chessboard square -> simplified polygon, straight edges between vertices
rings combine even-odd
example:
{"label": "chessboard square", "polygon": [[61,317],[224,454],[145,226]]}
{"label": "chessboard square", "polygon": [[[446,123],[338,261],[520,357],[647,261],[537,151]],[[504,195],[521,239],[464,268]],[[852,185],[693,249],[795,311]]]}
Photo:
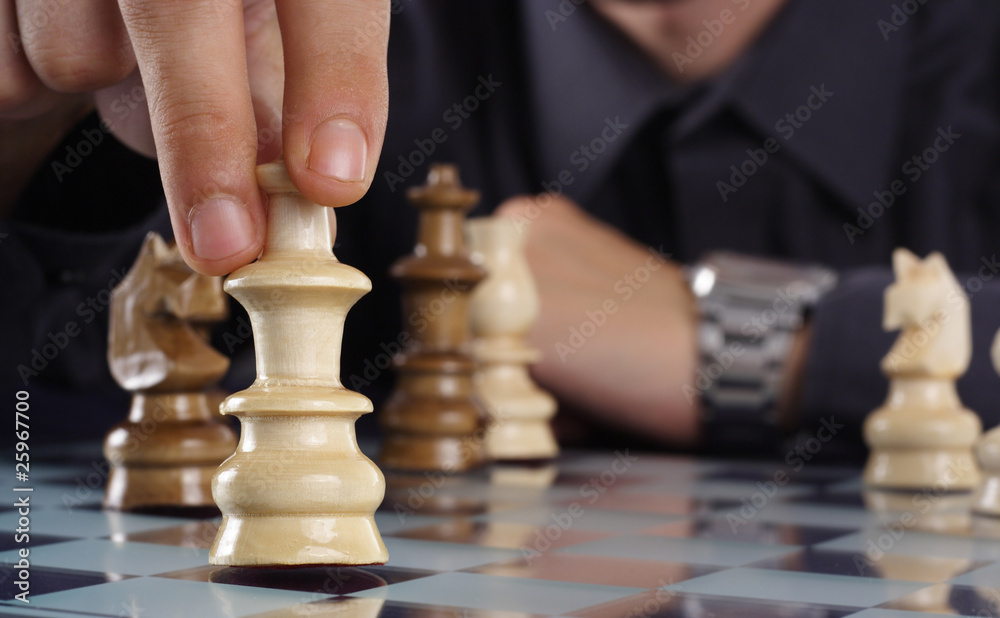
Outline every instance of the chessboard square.
{"label": "chessboard square", "polygon": [[821,506],[830,506],[854,508],[866,508],[865,500],[858,491],[844,492],[839,492],[823,491],[813,495],[790,498],[788,502],[799,503],[806,503]]}
{"label": "chessboard square", "polygon": [[771,501],[781,501],[796,498],[803,498],[816,495],[817,489],[814,485],[789,484],[764,488],[763,484],[732,481],[712,481],[678,482],[674,480],[661,481],[652,483],[632,485],[622,489],[619,494],[634,494],[677,495],[706,500],[726,500],[738,503],[744,501],[763,500],[765,504]]}
{"label": "chessboard square", "polygon": [[593,507],[615,511],[647,513],[661,515],[690,515],[704,512],[707,508],[704,501],[681,495],[630,494],[621,492],[616,493],[592,494],[584,500],[562,500],[553,503],[552,508],[557,511],[568,511],[578,508],[587,510]]}
{"label": "chessboard square", "polygon": [[915,609],[932,610],[953,615],[972,616],[988,618],[996,618],[1000,609],[998,591],[990,588],[976,588],[964,586],[955,586],[948,584],[939,584],[934,586],[886,603],[880,607],[884,609],[905,611]]}
{"label": "chessboard square", "polygon": [[621,558],[616,558],[549,552],[501,563],[495,563],[467,569],[467,571],[484,574],[531,579],[570,582],[584,584],[642,588],[656,588],[717,571],[717,567]]}
{"label": "chessboard square", "polygon": [[[765,483],[773,480],[777,469],[771,464],[748,464],[748,462],[732,462],[716,470],[705,474],[702,478],[713,481],[721,480],[732,481],[759,481]],[[837,466],[828,466],[816,467],[804,467],[797,471],[793,469],[784,470],[791,483],[832,483],[853,479],[860,475],[861,470],[853,467]]]}
{"label": "chessboard square", "polygon": [[176,547],[182,547],[204,549],[210,549],[213,543],[221,523],[221,519],[200,521],[192,521],[179,526],[144,531],[125,534],[123,540],[129,542],[151,543]]}
{"label": "chessboard square", "polygon": [[[988,566],[980,566],[979,568],[973,568],[962,574],[957,576],[950,580],[952,584],[987,588],[996,587],[1000,587],[1000,563],[989,563]],[[983,563],[976,564],[983,565]]]}
{"label": "chessboard square", "polygon": [[[30,585],[30,598],[41,595],[121,580],[124,576],[95,572],[43,567],[32,565],[29,571],[28,581]],[[4,584],[0,591],[0,600],[11,600],[22,591],[15,583],[18,579],[19,568],[3,566],[0,570],[0,581]]]}
{"label": "chessboard square", "polygon": [[[884,608],[869,608],[851,615],[850,618],[941,618],[943,614],[939,613],[918,612],[906,610],[900,610]],[[970,614],[974,616],[978,616],[981,614]],[[982,614],[988,618],[989,614]]]}
{"label": "chessboard square", "polygon": [[245,618],[286,618],[302,616],[352,618],[364,616],[386,618],[544,618],[542,615],[502,611],[492,609],[482,610],[465,607],[448,607],[437,604],[420,604],[386,600],[382,598],[338,597],[307,604],[303,604],[253,615]]}
{"label": "chessboard square", "polygon": [[589,477],[599,476],[602,471],[609,469],[615,470],[615,466],[620,470],[626,461],[629,465],[623,475],[631,477],[641,476],[650,479],[663,478],[665,470],[669,470],[672,478],[697,479],[720,469],[719,462],[683,456],[656,455],[640,452],[633,453],[627,450],[610,453],[600,453],[570,450],[560,457],[559,468],[561,474],[578,473]]}
{"label": "chessboard square", "polygon": [[[101,511],[82,508],[68,510],[60,508],[32,510],[30,516],[32,533],[38,533],[59,536],[71,535],[77,538],[93,538],[108,537],[122,540],[126,534],[162,528],[167,528],[182,525],[191,520],[181,518],[141,515],[110,511]],[[17,526],[18,515],[15,511],[0,514],[0,529],[14,530]]]}
{"label": "chessboard square", "polygon": [[972,560],[1000,561],[1000,540],[924,532],[912,529],[892,530],[873,524],[856,533],[815,545],[821,549],[856,552],[869,557],[882,553],[921,557],[964,558]]}
{"label": "chessboard square", "polygon": [[612,533],[578,530],[569,526],[565,528],[553,524],[547,527],[542,527],[498,521],[474,521],[461,518],[421,528],[400,531],[390,535],[397,538],[406,538],[457,543],[467,543],[481,546],[514,549],[522,551],[541,552],[554,548],[570,546],[612,536]]}
{"label": "chessboard square", "polygon": [[878,515],[861,507],[840,507],[796,502],[768,502],[763,508],[747,511],[729,509],[724,512],[715,513],[711,516],[726,519],[730,514],[737,515],[744,520],[838,528],[857,528],[878,523]]}
{"label": "chessboard square", "polygon": [[[98,451],[90,468],[77,464],[70,464],[50,462],[38,462],[33,458],[31,462],[31,482],[76,487],[78,484],[77,479],[81,480],[86,487],[88,483],[99,490],[103,486],[103,482],[96,477],[106,478],[108,469],[106,464]],[[90,473],[96,473],[95,477],[87,478]]]}
{"label": "chessboard square", "polygon": [[82,483],[78,486],[73,486],[43,482],[34,485],[31,492],[16,492],[15,497],[29,496],[31,505],[34,512],[44,509],[69,511],[79,508],[99,508],[103,499],[104,493],[102,487],[91,488]]}
{"label": "chessboard square", "polygon": [[[43,546],[32,550],[30,555],[31,565],[85,570],[126,575],[148,575],[201,565],[208,563],[208,551],[194,548],[184,548],[142,543],[124,543],[103,539],[89,539]],[[13,565],[18,559],[16,550],[0,554],[0,562]]]}
{"label": "chessboard square", "polygon": [[693,616],[717,618],[763,618],[813,616],[825,618],[842,618],[854,615],[858,608],[851,607],[809,604],[684,593],[679,593],[673,590],[660,589],[647,591],[634,596],[571,612],[565,615],[581,618],[619,618],[623,616],[649,618],[689,618]]}
{"label": "chessboard square", "polygon": [[85,613],[109,614],[115,616],[140,616],[144,618],[186,618],[192,616],[216,616],[239,617],[322,599],[326,595],[195,582],[179,580],[143,577],[40,596],[32,598],[32,604],[37,607]]}
{"label": "chessboard square", "polygon": [[635,533],[647,528],[663,525],[670,522],[687,520],[687,515],[669,515],[610,510],[606,508],[586,507],[570,510],[565,507],[553,507],[545,505],[540,505],[469,517],[475,521],[499,521],[546,527],[554,524],[563,528],[567,527],[567,523],[575,530],[581,530],[620,533]]}
{"label": "chessboard square", "polygon": [[794,545],[780,546],[743,542],[725,542],[712,539],[697,539],[631,535],[614,537],[561,549],[554,551],[602,556],[641,559],[665,562],[677,562],[734,567],[795,552],[800,548]]}
{"label": "chessboard square", "polygon": [[728,541],[742,541],[786,545],[810,545],[840,537],[850,533],[850,529],[838,528],[826,528],[758,521],[722,520],[715,518],[701,518],[699,519],[673,522],[641,530],[643,535],[714,539]]}
{"label": "chessboard square", "polygon": [[928,587],[925,583],[895,581],[879,579],[747,568],[725,570],[669,586],[670,590],[695,593],[803,603],[860,607],[873,607]]}
{"label": "chessboard square", "polygon": [[[757,562],[745,566],[756,568],[834,575],[869,577],[926,583],[930,584],[943,582],[959,573],[977,568],[987,563],[951,558],[921,557],[917,560],[912,560],[907,557],[896,557],[895,561],[870,562],[866,556],[856,553],[809,548],[801,552]],[[900,565],[900,558],[905,561]]]}
{"label": "chessboard square", "polygon": [[14,534],[4,535],[0,536],[0,553],[25,547],[31,548],[51,544],[77,540],[76,537],[70,537],[30,533],[27,540],[22,543],[15,540],[20,536]]}
{"label": "chessboard square", "polygon": [[516,550],[486,547],[457,543],[447,543],[392,537],[385,537],[384,541],[390,556],[387,565],[392,567],[439,571],[453,571],[495,562],[522,557],[522,552]]}
{"label": "chessboard square", "polygon": [[[561,500],[571,500],[580,498],[580,488],[552,485],[543,490],[512,486],[495,485],[489,482],[479,486],[479,490],[473,490],[472,495],[480,495],[487,504],[500,506],[511,505],[521,506],[535,504],[545,504]],[[442,496],[452,495],[462,498],[467,490],[455,487],[445,487]]]}
{"label": "chessboard square", "polygon": [[[21,601],[16,602],[0,602],[0,615],[7,617],[53,618],[67,618],[67,613],[62,611],[49,611],[32,606],[27,608]],[[102,614],[90,613],[87,618],[121,618],[122,614]],[[17,602],[18,606],[12,604]]]}
{"label": "chessboard square", "polygon": [[376,525],[383,535],[391,534],[398,531],[414,528],[418,528],[448,521],[448,517],[421,515],[403,511],[398,513],[391,511],[379,510],[374,514]]}
{"label": "chessboard square", "polygon": [[550,581],[539,581],[510,577],[499,577],[470,573],[444,573],[410,582],[401,583],[382,589],[358,593],[351,596],[368,597],[384,596],[388,600],[413,603],[444,604],[451,606],[547,614],[558,614],[632,595],[641,589],[634,588],[590,585]]}

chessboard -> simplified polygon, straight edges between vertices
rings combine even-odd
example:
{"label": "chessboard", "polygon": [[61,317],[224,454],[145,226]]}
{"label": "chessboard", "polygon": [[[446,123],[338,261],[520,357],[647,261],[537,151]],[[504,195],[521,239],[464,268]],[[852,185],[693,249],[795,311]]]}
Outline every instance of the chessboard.
{"label": "chessboard", "polygon": [[[951,494],[917,494],[901,516],[878,511],[862,493],[858,469],[736,461],[722,461],[632,452],[567,452],[551,465],[517,468],[496,466],[465,474],[435,473],[388,479],[387,497],[376,518],[391,557],[386,565],[347,568],[327,567],[260,569],[209,566],[209,548],[220,520],[210,513],[138,514],[101,510],[105,464],[95,446],[33,455],[30,480],[15,485],[32,491],[12,492],[0,515],[2,616],[270,617],[287,616],[457,616],[473,618],[556,615],[598,618],[617,616],[818,617],[900,618],[943,615],[1000,616],[1000,536],[990,535],[991,526],[970,527],[968,512],[938,510],[962,497]],[[22,495],[30,496],[26,515],[11,506]],[[28,548],[29,569],[16,567],[22,549]],[[15,599],[27,577],[29,604]],[[19,524],[28,529],[28,540],[14,536]]]}

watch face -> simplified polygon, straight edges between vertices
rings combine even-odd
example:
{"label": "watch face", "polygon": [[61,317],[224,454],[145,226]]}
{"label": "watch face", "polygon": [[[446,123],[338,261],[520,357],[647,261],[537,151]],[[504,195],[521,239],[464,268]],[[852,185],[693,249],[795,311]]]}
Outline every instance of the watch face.
{"label": "watch face", "polygon": [[812,304],[835,284],[836,276],[832,270],[819,266],[794,264],[725,252],[709,253],[692,275],[692,288],[700,298],[712,291],[725,294],[727,290],[738,295],[747,297],[773,298],[777,293],[799,298],[806,304]]}

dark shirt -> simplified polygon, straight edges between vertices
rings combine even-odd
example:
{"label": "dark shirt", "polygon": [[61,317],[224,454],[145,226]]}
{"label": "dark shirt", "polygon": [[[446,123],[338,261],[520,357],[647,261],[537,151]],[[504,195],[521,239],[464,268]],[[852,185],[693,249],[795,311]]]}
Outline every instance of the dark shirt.
{"label": "dark shirt", "polygon": [[[895,27],[890,0],[792,0],[735,66],[711,81],[683,88],[675,86],[624,36],[583,4],[560,20],[552,19],[572,3],[538,0],[404,3],[393,19],[389,53],[390,113],[385,145],[372,189],[359,205],[338,210],[337,256],[370,275],[375,287],[349,315],[344,347],[343,381],[379,401],[392,385],[383,360],[396,349],[401,329],[398,288],[386,275],[391,262],[412,249],[416,215],[404,200],[404,188],[423,182],[430,161],[459,162],[465,184],[482,192],[475,216],[488,213],[507,197],[561,190],[593,215],[688,264],[710,248],[827,264],[841,272],[841,282],[815,312],[804,394],[804,433],[831,415],[848,426],[838,444],[860,446],[860,422],[886,395],[886,383],[877,366],[895,335],[881,331],[881,296],[891,277],[888,266],[892,248],[903,245],[920,254],[942,251],[972,296],[975,347],[972,367],[958,385],[965,402],[991,426],[1000,420],[1000,411],[990,405],[1000,384],[987,359],[989,343],[1000,322],[1000,284],[992,280],[998,236],[1000,145],[997,75],[1000,7],[985,0],[926,4]],[[10,362],[22,363],[65,318],[47,316],[44,306],[63,303],[69,308],[89,291],[78,286],[54,298],[51,281],[26,280],[18,324],[28,321],[30,336],[10,352]],[[48,388],[68,382],[70,391],[111,392],[99,342],[103,325],[50,364],[74,363],[35,378]],[[93,274],[90,294],[111,262],[126,268],[146,227],[166,225],[161,212],[133,230],[101,236],[106,259]],[[75,196],[44,169],[23,200],[22,214],[42,199],[76,209],[101,199],[102,189]],[[222,348],[237,359],[231,387],[244,385],[251,370],[249,342]],[[78,256],[67,245],[46,255],[50,269],[71,268]],[[115,182],[115,156],[85,171],[105,183]],[[42,247],[0,253],[19,264],[40,259]],[[73,378],[80,358],[90,357],[86,385]],[[117,411],[92,424],[92,433],[102,433]],[[16,237],[25,233],[23,224],[10,222],[4,226]]]}

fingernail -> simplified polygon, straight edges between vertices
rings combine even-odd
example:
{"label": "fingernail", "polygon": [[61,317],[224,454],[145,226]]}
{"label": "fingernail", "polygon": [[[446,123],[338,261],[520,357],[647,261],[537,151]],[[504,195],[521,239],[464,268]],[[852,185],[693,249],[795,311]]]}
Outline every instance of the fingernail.
{"label": "fingernail", "polygon": [[253,224],[246,206],[230,198],[213,198],[195,206],[190,213],[190,223],[193,251],[197,257],[207,260],[216,260],[226,258],[245,250],[255,239]]}
{"label": "fingernail", "polygon": [[344,182],[358,182],[364,180],[367,155],[367,140],[361,127],[348,118],[332,118],[319,125],[314,132],[308,160],[308,167],[321,175]]}

